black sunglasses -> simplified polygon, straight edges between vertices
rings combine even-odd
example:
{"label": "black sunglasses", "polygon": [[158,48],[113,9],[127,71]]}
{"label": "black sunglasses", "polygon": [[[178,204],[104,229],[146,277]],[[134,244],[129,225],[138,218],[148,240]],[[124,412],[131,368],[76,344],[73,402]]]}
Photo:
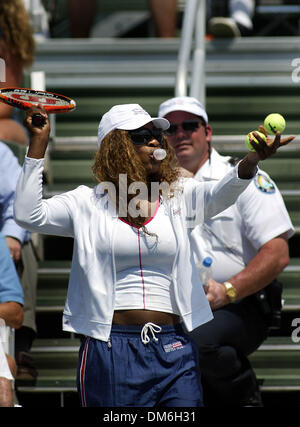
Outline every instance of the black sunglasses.
{"label": "black sunglasses", "polygon": [[198,120],[186,120],[179,124],[170,124],[170,127],[165,131],[167,135],[174,135],[176,132],[178,128],[178,126],[181,126],[184,131],[188,131],[193,132],[200,127],[198,126],[200,125],[204,125],[205,127],[206,123],[204,121]]}
{"label": "black sunglasses", "polygon": [[152,128],[154,129],[150,130],[146,128],[140,128],[142,129],[133,130],[129,130],[128,132],[133,143],[137,145],[144,145],[151,141],[151,140],[155,139],[159,142],[160,146],[162,143],[163,134],[162,130],[157,128]]}

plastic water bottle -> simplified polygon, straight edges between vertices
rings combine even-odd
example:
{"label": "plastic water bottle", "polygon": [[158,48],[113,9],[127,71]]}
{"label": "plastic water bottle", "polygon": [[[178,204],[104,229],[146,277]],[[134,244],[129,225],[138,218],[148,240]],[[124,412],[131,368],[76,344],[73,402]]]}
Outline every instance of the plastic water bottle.
{"label": "plastic water bottle", "polygon": [[206,285],[208,280],[212,277],[211,268],[212,262],[212,258],[210,257],[205,257],[202,262],[197,263],[197,267],[200,278],[203,285],[204,286]]}

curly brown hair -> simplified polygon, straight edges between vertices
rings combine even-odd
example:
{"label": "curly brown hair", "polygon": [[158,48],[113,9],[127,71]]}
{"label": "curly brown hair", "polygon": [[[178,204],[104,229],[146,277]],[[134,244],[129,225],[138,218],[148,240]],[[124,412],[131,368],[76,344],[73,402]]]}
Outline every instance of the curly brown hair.
{"label": "curly brown hair", "polygon": [[30,66],[33,61],[35,48],[35,44],[29,16],[22,0],[0,0],[0,35],[4,40],[11,53],[15,56],[16,60],[20,61],[23,66]]}
{"label": "curly brown hair", "polygon": [[[179,166],[175,151],[164,135],[162,141],[162,147],[166,150],[167,154],[166,158],[162,160],[159,173],[155,175],[148,176],[144,166],[127,131],[123,130],[113,130],[104,138],[99,149],[96,153],[92,169],[93,174],[97,182],[109,182],[113,183],[116,189],[117,201],[121,199],[119,192],[119,178],[120,174],[126,174],[127,180],[127,189],[133,182],[141,182],[146,184],[149,190],[152,182],[156,182],[161,183],[166,182],[169,186],[178,180],[179,176]],[[140,216],[136,217],[132,217],[128,211],[127,221],[136,226],[142,227],[145,232],[143,225],[146,219]],[[131,195],[127,193],[128,204],[135,195]]]}

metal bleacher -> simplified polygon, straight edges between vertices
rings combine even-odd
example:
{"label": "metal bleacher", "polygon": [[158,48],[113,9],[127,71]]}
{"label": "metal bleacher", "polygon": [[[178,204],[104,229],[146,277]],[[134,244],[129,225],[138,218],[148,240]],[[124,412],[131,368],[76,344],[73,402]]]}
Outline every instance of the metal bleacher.
{"label": "metal bleacher", "polygon": [[[299,250],[300,226],[300,123],[299,119],[300,103],[300,88],[294,59],[300,56],[300,37],[253,37],[231,40],[206,40],[206,107],[214,133],[213,145],[222,153],[240,156],[245,155],[244,136],[263,122],[265,116],[271,112],[280,112],[287,120],[287,134],[297,134],[296,140],[278,153],[276,157],[263,163],[263,169],[269,173],[279,186],[296,229],[296,235],[290,240],[291,263],[280,276],[284,284],[282,324],[280,329],[272,332],[262,347],[251,356],[251,361],[256,370],[267,406],[278,405],[289,406],[291,401],[297,407],[300,403],[300,360],[299,343],[291,338],[293,329],[291,323],[293,319],[300,317],[300,254]],[[127,39],[105,38],[92,38],[83,40],[51,39],[37,45],[34,70],[44,70],[46,77],[46,89],[67,95],[76,100],[77,107],[74,112],[57,116],[55,134],[52,139],[49,151],[49,169],[48,182],[45,188],[45,197],[73,188],[79,184],[94,185],[90,167],[96,148],[97,127],[102,114],[117,103],[137,102],[144,106],[150,113],[155,115],[160,102],[174,95],[178,53],[180,39],[133,38]],[[77,353],[80,342],[79,337],[61,331],[61,319],[70,268],[73,244],[72,239],[42,236],[44,257],[40,262],[37,303],[38,338],[34,342],[32,352],[39,374],[36,385],[16,384],[20,403],[26,406],[36,406],[38,401],[45,406],[78,406],[75,384]]]}

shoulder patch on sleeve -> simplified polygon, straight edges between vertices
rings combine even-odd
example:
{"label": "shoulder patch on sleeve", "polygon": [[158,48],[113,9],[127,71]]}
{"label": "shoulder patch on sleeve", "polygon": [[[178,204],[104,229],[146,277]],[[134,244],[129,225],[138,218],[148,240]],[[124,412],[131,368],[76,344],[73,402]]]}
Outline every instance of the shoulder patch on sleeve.
{"label": "shoulder patch on sleeve", "polygon": [[267,176],[259,172],[254,179],[254,182],[257,189],[264,193],[267,193],[272,194],[276,191],[275,186],[272,180]]}

